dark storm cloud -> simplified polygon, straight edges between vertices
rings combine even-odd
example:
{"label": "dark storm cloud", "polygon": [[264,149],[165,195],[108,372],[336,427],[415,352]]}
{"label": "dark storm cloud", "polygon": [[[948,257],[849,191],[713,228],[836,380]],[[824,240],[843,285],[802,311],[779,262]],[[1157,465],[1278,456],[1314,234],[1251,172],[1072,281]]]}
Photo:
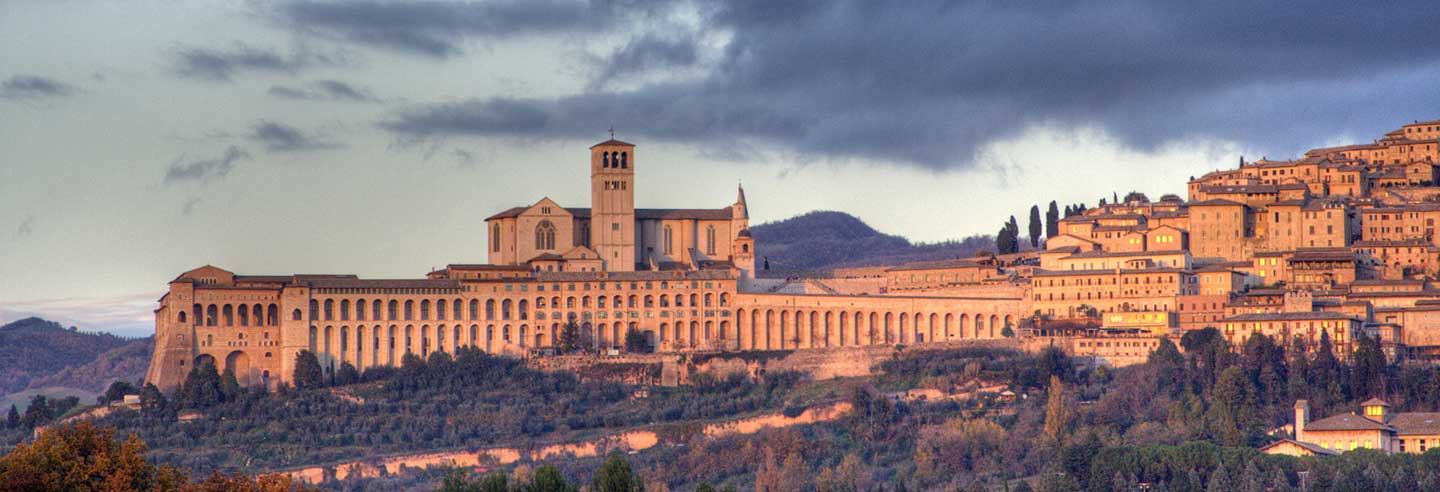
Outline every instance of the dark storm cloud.
{"label": "dark storm cloud", "polygon": [[336,80],[318,80],[304,87],[295,87],[279,85],[272,86],[268,92],[271,96],[287,99],[300,100],[314,100],[352,102],[378,102],[379,100],[367,89]]}
{"label": "dark storm cloud", "polygon": [[690,37],[668,38],[647,34],[632,40],[609,55],[602,64],[592,83],[593,87],[600,87],[618,77],[626,75],[662,69],[693,66],[698,60],[698,50],[695,39]]}
{"label": "dark storm cloud", "polygon": [[174,52],[172,62],[175,73],[183,77],[216,82],[229,82],[242,72],[261,72],[280,73],[293,75],[305,69],[327,66],[342,66],[350,63],[344,53],[323,53],[305,47],[288,55],[272,49],[255,47],[238,41],[231,46],[223,49],[192,47],[181,47]]}
{"label": "dark storm cloud", "polygon": [[[500,98],[411,106],[381,121],[381,127],[409,140],[456,135],[592,138],[611,123],[634,138],[683,141],[700,147],[751,144],[826,158],[894,161],[936,169],[970,166],[980,147],[1038,125],[1103,128],[1129,146],[1145,149],[1194,138],[1230,139],[1283,153],[1298,151],[1336,133],[1379,134],[1400,121],[1439,116],[1440,94],[1432,83],[1440,74],[1440,52],[1422,49],[1433,41],[1440,2],[1403,2],[1384,7],[1337,1],[1297,8],[1294,4],[1239,1],[1195,2],[910,2],[899,6],[860,1],[755,1],[703,4],[701,25],[729,36],[705,76],[695,80],[658,82],[627,90],[592,89],[580,94],[550,99]],[[624,55],[623,49],[596,75],[599,80],[666,57]]]}
{"label": "dark storm cloud", "polygon": [[243,149],[235,146],[229,146],[222,155],[214,158],[205,159],[187,160],[187,156],[182,155],[171,163],[164,178],[164,183],[171,184],[190,181],[195,182],[205,182],[213,179],[224,178],[231,172],[239,161],[251,159],[250,154]]}
{"label": "dark storm cloud", "polygon": [[27,100],[35,100],[67,97],[75,94],[77,90],[73,86],[50,78],[33,75],[15,75],[0,83],[0,99]]}
{"label": "dark storm cloud", "polygon": [[617,1],[549,0],[501,0],[485,2],[436,1],[398,2],[394,1],[323,1],[301,0],[275,3],[271,14],[281,22],[300,30],[398,51],[442,58],[462,54],[466,39],[499,39],[531,34],[565,34],[600,31],[614,26],[616,18],[631,7]]}
{"label": "dark storm cloud", "polygon": [[277,122],[262,120],[254,125],[248,138],[265,146],[267,150],[274,152],[286,152],[305,151],[339,147],[337,143],[316,136],[308,135],[299,129],[292,126]]}

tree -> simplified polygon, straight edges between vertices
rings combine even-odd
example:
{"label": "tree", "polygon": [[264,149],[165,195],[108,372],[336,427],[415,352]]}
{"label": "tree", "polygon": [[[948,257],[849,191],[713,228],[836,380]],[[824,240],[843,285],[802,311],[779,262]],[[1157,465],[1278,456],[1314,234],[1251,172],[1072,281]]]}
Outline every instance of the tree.
{"label": "tree", "polygon": [[[359,381],[360,377],[359,373],[354,365],[347,361],[342,363],[340,368],[335,377],[336,385],[346,385],[353,384]],[[439,353],[443,352],[435,352]]]}
{"label": "tree", "polygon": [[647,353],[651,351],[648,337],[642,332],[638,330],[628,330],[625,335],[624,341],[625,351],[632,353]]}
{"label": "tree", "polygon": [[558,348],[561,353],[571,353],[577,350],[581,345],[580,341],[579,326],[572,320],[565,324],[561,330],[558,342]]}
{"label": "tree", "polygon": [[19,427],[21,424],[21,417],[16,405],[12,404],[8,413],[6,423],[6,427],[11,429]]}
{"label": "tree", "polygon": [[137,389],[129,381],[119,380],[112,382],[100,399],[99,403],[104,404],[123,400],[125,395],[134,393]]}
{"label": "tree", "polygon": [[183,405],[192,408],[205,408],[217,404],[222,401],[221,384],[220,376],[214,364],[207,362],[192,367],[181,387],[179,398]]}
{"label": "tree", "polygon": [[523,487],[523,492],[575,492],[576,487],[566,479],[557,467],[547,463],[536,469],[530,482]]}
{"label": "tree", "polygon": [[147,417],[154,418],[161,416],[168,405],[168,402],[164,394],[152,383],[147,383],[140,389],[140,410],[142,415]]}
{"label": "tree", "polygon": [[1378,340],[1373,337],[1361,335],[1356,340],[1356,347],[1353,357],[1353,382],[1351,386],[1356,398],[1363,399],[1383,394],[1385,381],[1386,363],[1385,355]]}
{"label": "tree", "polygon": [[779,489],[771,492],[805,492],[812,476],[812,471],[797,449],[792,451],[782,464],[781,468]]}
{"label": "tree", "polygon": [[22,422],[25,427],[32,428],[43,424],[49,421],[53,417],[48,398],[43,395],[34,395],[22,418]]}
{"label": "tree", "polygon": [[703,481],[696,487],[695,492],[716,492],[716,488],[707,481]]}
{"label": "tree", "polygon": [[238,400],[242,390],[239,384],[233,369],[227,369],[221,377],[219,389],[222,397],[224,401],[234,401]]}
{"label": "tree", "polygon": [[169,467],[156,467],[145,460],[146,445],[137,436],[132,435],[124,441],[116,441],[114,429],[103,429],[86,422],[71,426],[62,426],[43,432],[32,444],[20,444],[9,454],[0,459],[0,482],[6,490],[38,491],[117,490],[178,491],[184,483],[184,476],[176,469]]}
{"label": "tree", "polygon": [[1259,419],[1255,414],[1257,405],[1252,382],[1241,368],[1232,366],[1222,371],[1215,385],[1209,418],[1212,436],[1217,437],[1225,446],[1236,447],[1248,445]]}
{"label": "tree", "polygon": [[1029,237],[1032,248],[1038,248],[1042,230],[1042,226],[1039,209],[1038,205],[1033,205],[1031,209],[1028,224],[1028,229]]}
{"label": "tree", "polygon": [[311,389],[323,386],[324,376],[316,354],[308,350],[302,350],[297,354],[296,363],[293,373],[292,381],[296,388],[301,389]]}
{"label": "tree", "polygon": [[1046,415],[1044,429],[1045,434],[1054,445],[1063,445],[1069,418],[1069,412],[1065,400],[1063,383],[1057,375],[1051,375],[1049,383],[1048,397],[1046,405]]}
{"label": "tree", "polygon": [[1045,217],[1045,233],[1047,238],[1052,238],[1059,235],[1059,225],[1060,213],[1057,207],[1056,201],[1052,200],[1049,204]]}
{"label": "tree", "polygon": [[633,472],[627,460],[618,453],[612,453],[600,467],[593,479],[589,492],[644,492],[643,482],[639,476]]}

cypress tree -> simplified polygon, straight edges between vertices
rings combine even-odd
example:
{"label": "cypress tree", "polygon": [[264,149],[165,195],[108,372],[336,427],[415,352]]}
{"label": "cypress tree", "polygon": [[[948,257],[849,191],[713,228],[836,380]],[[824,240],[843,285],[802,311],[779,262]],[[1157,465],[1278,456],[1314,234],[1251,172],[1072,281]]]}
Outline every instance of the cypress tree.
{"label": "cypress tree", "polygon": [[208,362],[197,365],[191,369],[181,387],[180,394],[180,400],[187,406],[194,408],[205,408],[219,403],[222,399],[220,376],[214,364]]}
{"label": "cypress tree", "polygon": [[1038,248],[1042,230],[1041,220],[1038,205],[1033,205],[1031,209],[1028,224],[1028,229],[1029,237],[1032,248]]}
{"label": "cypress tree", "polygon": [[633,472],[627,460],[618,453],[612,453],[601,466],[592,481],[590,492],[643,492],[643,482],[639,476]]}
{"label": "cypress tree", "polygon": [[561,472],[555,465],[547,463],[536,469],[530,483],[523,488],[523,492],[574,492],[576,489],[574,485],[567,481]]}
{"label": "cypress tree", "polygon": [[241,389],[233,369],[227,369],[221,377],[219,389],[222,397],[224,401],[234,401],[238,399],[241,393]]}
{"label": "cypress tree", "polygon": [[1055,237],[1059,235],[1059,223],[1060,213],[1057,207],[1056,201],[1052,200],[1049,204],[1045,218],[1045,233],[1047,238]]}
{"label": "cypress tree", "polygon": [[20,414],[16,405],[12,404],[8,413],[6,423],[7,428],[16,428],[20,426],[21,420]]}

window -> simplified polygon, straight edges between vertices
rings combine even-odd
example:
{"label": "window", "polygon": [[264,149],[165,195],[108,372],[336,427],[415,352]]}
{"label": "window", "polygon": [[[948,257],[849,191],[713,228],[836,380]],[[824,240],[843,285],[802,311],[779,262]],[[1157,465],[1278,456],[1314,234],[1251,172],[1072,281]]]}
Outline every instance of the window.
{"label": "window", "polygon": [[716,232],[714,226],[707,226],[706,237],[706,255],[715,255],[715,249]]}
{"label": "window", "polygon": [[492,251],[500,252],[500,226],[498,223],[493,225],[491,234],[492,244]]}
{"label": "window", "polygon": [[536,227],[535,234],[535,248],[541,250],[551,250],[555,249],[555,239],[556,229],[550,221],[544,220],[539,223]]}
{"label": "window", "polygon": [[665,255],[673,254],[673,231],[671,226],[665,226],[663,230],[663,248]]}

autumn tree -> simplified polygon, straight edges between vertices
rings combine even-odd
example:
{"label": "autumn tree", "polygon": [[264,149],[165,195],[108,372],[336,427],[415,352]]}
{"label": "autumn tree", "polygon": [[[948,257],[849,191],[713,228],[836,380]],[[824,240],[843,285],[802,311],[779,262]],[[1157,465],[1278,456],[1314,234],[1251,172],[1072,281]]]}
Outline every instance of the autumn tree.
{"label": "autumn tree", "polygon": [[185,484],[184,475],[172,467],[157,467],[147,462],[144,456],[147,448],[143,441],[133,435],[122,441],[116,439],[114,430],[95,426],[87,422],[72,426],[63,426],[45,431],[32,443],[19,445],[9,454],[0,459],[0,489],[41,492],[63,492],[87,490],[162,491],[180,491]]}
{"label": "autumn tree", "polygon": [[1051,443],[1058,445],[1063,445],[1066,431],[1070,419],[1069,410],[1066,405],[1064,393],[1064,385],[1059,376],[1051,374],[1049,382],[1048,397],[1046,405],[1046,415],[1044,429],[1044,433]]}

